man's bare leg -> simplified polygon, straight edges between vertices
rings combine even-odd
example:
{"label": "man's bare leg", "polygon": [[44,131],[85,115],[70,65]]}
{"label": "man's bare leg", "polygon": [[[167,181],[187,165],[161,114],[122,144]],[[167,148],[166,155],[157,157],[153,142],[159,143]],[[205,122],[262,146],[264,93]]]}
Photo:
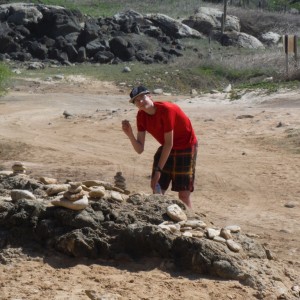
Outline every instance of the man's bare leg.
{"label": "man's bare leg", "polygon": [[191,192],[189,191],[180,191],[179,193],[178,191],[178,196],[181,201],[190,209],[192,209],[192,203],[190,197]]}

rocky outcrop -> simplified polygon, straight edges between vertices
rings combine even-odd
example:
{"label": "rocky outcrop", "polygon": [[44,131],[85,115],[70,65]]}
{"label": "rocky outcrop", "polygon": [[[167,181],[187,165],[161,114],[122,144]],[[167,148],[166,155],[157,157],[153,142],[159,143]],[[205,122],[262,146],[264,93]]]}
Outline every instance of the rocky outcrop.
{"label": "rocky outcrop", "polygon": [[[85,196],[89,202],[79,210],[75,210],[71,207],[52,206],[51,202],[54,196],[39,192],[39,190],[47,191],[49,184],[39,182],[25,174],[9,174],[1,173],[0,178],[0,184],[2,191],[0,198],[0,233],[1,239],[0,248],[31,245],[36,244],[45,249],[52,249],[74,257],[83,257],[109,259],[114,259],[126,255],[135,259],[143,257],[159,257],[170,260],[178,269],[191,271],[200,274],[207,274],[221,278],[237,280],[246,285],[250,286],[257,291],[257,296],[261,297],[268,292],[278,295],[277,284],[279,276],[286,279],[281,279],[280,293],[285,284],[290,285],[285,275],[286,269],[274,264],[274,269],[270,272],[273,257],[270,251],[242,232],[239,226],[233,225],[222,228],[210,227],[204,216],[198,215],[192,217],[181,202],[176,199],[160,195],[134,194],[127,195],[121,188],[106,182],[95,180],[87,180],[80,182],[68,183],[68,190],[61,193],[63,199],[72,202],[74,196],[84,192]],[[103,192],[92,198],[88,193],[100,187]],[[264,274],[264,268],[269,272]],[[31,192],[25,191],[30,188]],[[118,198],[114,193],[119,194]]]}
{"label": "rocky outcrop", "polygon": [[[195,15],[188,18],[181,22],[196,30],[206,35],[210,35],[213,30],[221,29],[222,20],[223,12],[218,9],[206,7],[202,7],[197,10]],[[225,31],[240,31],[240,21],[236,16],[227,15],[225,23]]]}
{"label": "rocky outcrop", "polygon": [[[250,37],[240,32],[240,21],[237,17],[228,15],[226,19],[224,36],[220,36],[222,11],[216,9],[201,7],[195,15],[182,21],[174,19],[162,14],[141,14],[132,10],[126,11],[107,18],[96,18],[86,17],[76,10],[69,10],[62,7],[38,4],[17,3],[0,5],[0,60],[10,59],[25,62],[39,60],[43,62],[65,64],[89,62],[105,64],[109,63],[114,64],[124,61],[140,61],[147,64],[156,63],[167,63],[183,55],[185,49],[180,40],[184,38],[193,38],[202,39],[210,36],[221,42],[223,46],[234,45],[249,48],[262,47]],[[236,38],[227,38],[234,33]]]}
{"label": "rocky outcrop", "polygon": [[10,58],[15,60],[26,61],[36,59],[45,61],[54,60],[64,64],[86,61],[104,63],[116,63],[123,61],[139,60],[146,63],[161,62],[167,62],[173,58],[182,55],[183,48],[177,39],[183,37],[193,37],[202,38],[200,33],[177,21],[166,16],[159,15],[155,16],[145,16],[133,11],[120,13],[111,18],[86,18],[78,11],[69,10],[58,6],[38,5],[22,3],[0,5],[0,59]]}

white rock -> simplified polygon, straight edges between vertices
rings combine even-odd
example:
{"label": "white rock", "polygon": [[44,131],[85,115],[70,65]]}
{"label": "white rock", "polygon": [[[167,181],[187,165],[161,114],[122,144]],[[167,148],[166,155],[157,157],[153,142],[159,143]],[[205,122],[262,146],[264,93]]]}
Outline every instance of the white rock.
{"label": "white rock", "polygon": [[158,94],[159,95],[163,94],[163,90],[161,89],[154,89],[153,92],[153,94]]}
{"label": "white rock", "polygon": [[213,241],[220,242],[218,243],[226,244],[226,239],[222,238],[224,237],[219,236],[215,236],[213,239]]}
{"label": "white rock", "polygon": [[57,179],[46,177],[40,177],[39,180],[41,182],[44,184],[57,184]]}
{"label": "white rock", "polygon": [[90,192],[89,191],[89,196],[92,198],[102,198],[105,194],[105,188],[103,186],[99,186],[99,187],[92,188]]}
{"label": "white rock", "polygon": [[204,232],[196,230],[194,230],[192,231],[193,237],[203,238],[202,237],[204,236]]}
{"label": "white rock", "polygon": [[69,189],[69,185],[67,184],[52,184],[54,185],[49,185],[49,186],[46,191],[47,195],[49,196],[56,195],[61,192],[67,191]]}
{"label": "white rock", "polygon": [[200,228],[205,229],[207,226],[208,225],[204,222],[200,220],[188,220],[184,222],[185,223],[181,225],[184,226],[182,225],[187,226],[189,226],[193,228]]}
{"label": "white rock", "polygon": [[207,228],[207,235],[209,239],[214,239],[215,236],[219,236],[220,234],[220,230],[215,229],[211,228]]}
{"label": "white rock", "polygon": [[68,208],[74,210],[81,210],[85,209],[88,205],[88,200],[87,196],[83,196],[82,198],[76,201],[70,201],[66,199],[62,198],[53,200],[51,202],[52,205],[57,206]]}
{"label": "white rock", "polygon": [[193,236],[192,232],[188,231],[184,231],[186,232],[183,232],[182,236],[189,237],[193,237]]}
{"label": "white rock", "polygon": [[111,197],[112,199],[117,201],[119,202],[123,202],[123,200],[124,200],[122,196],[119,192],[113,191],[111,191]]}
{"label": "white rock", "polygon": [[235,233],[242,231],[241,230],[240,226],[236,225],[228,225],[230,226],[226,226],[225,229],[230,230],[230,232]]}
{"label": "white rock", "polygon": [[232,236],[230,230],[223,228],[222,228],[220,232],[220,236],[226,240],[231,239],[232,239]]}
{"label": "white rock", "polygon": [[234,252],[239,252],[241,250],[241,246],[239,244],[234,241],[230,239],[225,241],[227,242],[226,243],[229,249]]}
{"label": "white rock", "polygon": [[232,90],[232,87],[230,83],[226,88],[224,88],[223,92],[228,93]]}
{"label": "white rock", "polygon": [[185,221],[187,220],[187,216],[186,215],[180,207],[176,204],[173,204],[167,207],[167,215],[173,220],[178,222],[181,221]]}
{"label": "white rock", "polygon": [[123,72],[128,73],[126,72],[131,72],[131,71],[130,67],[127,66],[123,68]]}
{"label": "white rock", "polygon": [[16,201],[24,199],[35,200],[36,200],[36,198],[30,191],[26,190],[22,190],[14,189],[15,190],[11,190],[11,197],[12,201]]}

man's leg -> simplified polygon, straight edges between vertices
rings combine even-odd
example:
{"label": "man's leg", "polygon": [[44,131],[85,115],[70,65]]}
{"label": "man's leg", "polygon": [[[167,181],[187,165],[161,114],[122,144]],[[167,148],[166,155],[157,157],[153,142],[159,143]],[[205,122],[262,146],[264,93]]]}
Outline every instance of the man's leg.
{"label": "man's leg", "polygon": [[178,194],[179,199],[189,208],[192,209],[192,203],[190,197],[191,192],[189,191],[179,191]]}

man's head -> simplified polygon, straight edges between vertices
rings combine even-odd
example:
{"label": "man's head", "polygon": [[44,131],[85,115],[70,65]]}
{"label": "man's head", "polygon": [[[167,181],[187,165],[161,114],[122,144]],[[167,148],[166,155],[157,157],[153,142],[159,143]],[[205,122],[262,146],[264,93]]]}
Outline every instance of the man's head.
{"label": "man's head", "polygon": [[143,86],[140,86],[133,88],[130,93],[130,98],[132,98],[128,101],[131,103],[134,103],[135,99],[136,98],[141,95],[150,94],[149,90]]}

